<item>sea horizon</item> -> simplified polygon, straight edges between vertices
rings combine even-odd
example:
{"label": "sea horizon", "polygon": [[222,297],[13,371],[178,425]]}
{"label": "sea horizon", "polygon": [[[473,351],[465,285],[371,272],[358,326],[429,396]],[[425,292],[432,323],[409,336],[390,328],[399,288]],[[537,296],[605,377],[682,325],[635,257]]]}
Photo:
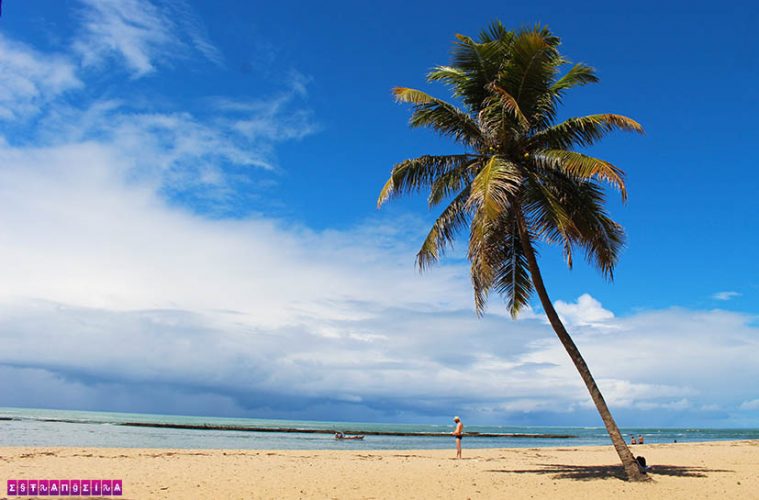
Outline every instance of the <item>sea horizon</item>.
{"label": "sea horizon", "polygon": [[[238,449],[363,449],[445,449],[451,446],[450,432],[454,429],[452,424],[387,423],[371,422],[270,419],[239,417],[222,417],[29,408],[0,408],[0,446],[37,446],[133,448]],[[468,448],[517,448],[608,445],[610,441],[605,428],[589,426],[486,425],[468,424],[465,431],[476,434],[465,441]],[[647,444],[682,442],[694,442],[759,439],[759,429],[750,428],[654,427],[620,427],[624,437],[643,435]],[[335,440],[331,433],[336,431],[366,435],[363,441],[346,443]]]}

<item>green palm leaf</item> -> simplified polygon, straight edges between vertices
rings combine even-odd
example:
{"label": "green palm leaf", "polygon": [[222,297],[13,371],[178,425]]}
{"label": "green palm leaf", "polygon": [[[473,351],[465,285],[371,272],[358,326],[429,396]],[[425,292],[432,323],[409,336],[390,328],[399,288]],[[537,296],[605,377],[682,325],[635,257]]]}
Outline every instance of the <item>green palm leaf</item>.
{"label": "green palm leaf", "polygon": [[554,105],[550,90],[559,66],[564,62],[557,50],[558,40],[545,30],[536,29],[520,32],[512,46],[512,56],[499,75],[498,84],[516,98],[520,108],[531,124],[541,126],[550,123],[555,115]]}
{"label": "green palm leaf", "polygon": [[521,238],[516,226],[517,222],[515,217],[512,215],[503,222],[508,229],[502,232],[495,241],[493,247],[494,258],[498,264],[495,272],[494,287],[498,294],[506,298],[508,308],[512,318],[516,318],[521,310],[527,305],[534,289],[530,277],[527,260],[522,248]]}
{"label": "green palm leaf", "polygon": [[395,165],[388,180],[381,190],[377,203],[378,207],[385,203],[389,198],[405,194],[417,192],[434,184],[436,179],[457,168],[471,163],[475,156],[466,154],[460,155],[444,155],[440,156],[426,155],[417,158],[406,160]]}
{"label": "green palm leaf", "polygon": [[495,281],[500,263],[494,257],[492,236],[497,233],[500,222],[512,206],[512,201],[519,189],[520,177],[518,167],[514,164],[496,156],[492,156],[472,182],[470,195],[466,203],[467,208],[474,212],[470,227],[470,237],[468,255],[471,265],[472,282],[475,294],[475,306],[478,314],[484,310],[488,292]]}
{"label": "green palm leaf", "polygon": [[575,118],[571,118],[554,126],[549,127],[534,134],[529,142],[531,147],[558,149],[570,149],[576,146],[590,146],[610,132],[617,130],[628,131],[643,133],[643,128],[639,123],[627,117],[616,114],[597,114]]}
{"label": "green palm leaf", "polygon": [[393,90],[396,99],[400,102],[406,102],[414,104],[414,110],[409,124],[414,127],[429,127],[446,136],[450,136],[458,141],[475,147],[482,142],[480,130],[472,117],[451,104],[431,96],[419,90],[398,87]]}
{"label": "green palm leaf", "polygon": [[556,94],[560,94],[567,90],[575,87],[592,83],[597,83],[599,80],[593,68],[582,63],[578,63],[573,66],[566,74],[559,79],[551,86],[551,90]]}
{"label": "green palm leaf", "polygon": [[511,199],[517,192],[521,178],[518,167],[513,163],[493,155],[473,180],[471,186],[471,193],[467,203],[469,207],[485,213],[486,221],[495,219],[511,205]]}
{"label": "green palm leaf", "polygon": [[[484,101],[485,108],[480,112],[480,116],[486,117],[485,120],[481,118],[481,122],[485,122],[486,127],[488,121],[487,117],[491,116],[495,118],[495,122],[501,127],[506,127],[507,125],[503,120],[503,116],[508,116],[517,126],[523,130],[529,129],[529,121],[522,111],[516,99],[504,89],[494,82],[491,82],[488,87],[492,94],[489,98]],[[491,126],[488,128],[495,128]]]}
{"label": "green palm leaf", "polygon": [[562,150],[539,150],[531,154],[530,158],[538,165],[543,168],[557,169],[568,175],[588,180],[596,178],[609,183],[619,190],[624,201],[627,197],[627,194],[623,171],[609,162],[573,151]]}
{"label": "green palm leaf", "polygon": [[481,167],[479,158],[471,163],[463,162],[454,168],[439,176],[432,182],[428,199],[428,205],[432,207],[436,206],[449,196],[460,191],[466,186],[467,188]]}
{"label": "green palm leaf", "polygon": [[450,247],[458,233],[467,226],[469,216],[466,204],[470,194],[468,187],[456,196],[436,220],[424,241],[421,248],[417,254],[417,265],[422,271],[439,260],[446,248]]}

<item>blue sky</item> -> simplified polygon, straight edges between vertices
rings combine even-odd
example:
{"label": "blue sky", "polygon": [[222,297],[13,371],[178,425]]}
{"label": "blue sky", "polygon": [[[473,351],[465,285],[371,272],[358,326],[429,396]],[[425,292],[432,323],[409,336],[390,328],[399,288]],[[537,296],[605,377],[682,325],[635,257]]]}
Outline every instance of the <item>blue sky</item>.
{"label": "blue sky", "polygon": [[541,251],[548,287],[623,424],[759,426],[759,394],[750,382],[757,377],[759,280],[752,249],[759,243],[755,171],[757,44],[751,35],[759,10],[748,3],[615,6],[606,2],[571,4],[556,2],[503,3],[385,2],[380,6],[358,3],[130,1],[7,1],[0,22],[0,216],[0,373],[11,382],[0,389],[0,405],[354,420],[430,421],[454,412],[481,422],[590,425],[598,423],[581,384],[537,310],[512,323],[496,300],[483,320],[474,318],[465,264],[455,257],[421,277],[413,270],[413,254],[433,216],[420,196],[376,211],[376,196],[394,162],[424,153],[457,151],[457,147],[427,132],[407,128],[408,110],[392,101],[390,89],[397,85],[420,87],[442,97],[446,89],[425,84],[424,75],[434,65],[446,63],[454,33],[474,34],[496,17],[512,28],[546,22],[562,39],[566,56],[596,67],[602,82],[569,95],[562,116],[607,112],[627,114],[645,125],[645,136],[615,135],[592,151],[627,170],[630,199],[624,207],[612,195],[611,212],[627,229],[628,241],[613,285],[582,264],[569,273],[556,250]]}

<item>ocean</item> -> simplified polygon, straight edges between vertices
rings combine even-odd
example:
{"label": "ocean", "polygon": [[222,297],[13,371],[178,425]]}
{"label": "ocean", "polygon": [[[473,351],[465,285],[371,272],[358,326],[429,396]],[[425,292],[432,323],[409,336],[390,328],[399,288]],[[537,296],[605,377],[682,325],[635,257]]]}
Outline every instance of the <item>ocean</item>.
{"label": "ocean", "polygon": [[[31,409],[0,408],[0,446],[121,447],[130,448],[231,449],[321,449],[376,450],[439,449],[450,448],[453,444],[450,435],[453,425],[431,425],[277,420],[182,416]],[[604,445],[611,443],[603,427],[547,427],[467,425],[465,430],[488,435],[479,437],[465,437],[465,448],[495,448]],[[759,439],[759,429],[623,428],[622,432],[629,439],[630,434],[643,435],[647,443],[690,442]],[[361,441],[337,441],[333,435],[334,431],[366,435]]]}

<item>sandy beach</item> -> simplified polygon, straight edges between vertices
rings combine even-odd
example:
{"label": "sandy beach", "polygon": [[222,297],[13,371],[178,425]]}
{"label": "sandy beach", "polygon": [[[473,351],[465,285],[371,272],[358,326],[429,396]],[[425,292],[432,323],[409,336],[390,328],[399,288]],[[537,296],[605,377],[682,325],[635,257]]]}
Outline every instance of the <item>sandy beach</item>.
{"label": "sandy beach", "polygon": [[621,480],[615,454],[611,447],[500,449],[465,449],[464,460],[453,460],[453,451],[274,451],[59,448],[0,448],[0,477],[5,494],[5,479],[66,479],[99,478],[123,479],[125,498],[354,498],[358,499],[439,498],[641,498],[693,499],[698,498],[759,498],[759,441],[642,445],[633,448],[635,455],[644,455],[653,468],[649,483],[631,484]]}

